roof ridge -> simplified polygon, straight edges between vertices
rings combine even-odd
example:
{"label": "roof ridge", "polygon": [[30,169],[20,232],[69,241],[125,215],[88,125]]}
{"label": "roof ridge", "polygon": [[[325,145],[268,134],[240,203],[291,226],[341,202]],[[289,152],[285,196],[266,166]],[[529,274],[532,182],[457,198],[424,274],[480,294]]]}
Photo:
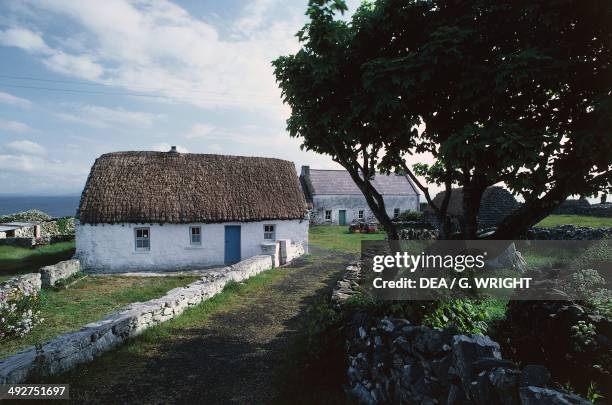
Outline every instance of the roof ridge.
{"label": "roof ridge", "polygon": [[[205,153],[194,153],[190,152],[186,153],[178,152],[173,156],[185,156],[189,155],[194,156],[205,156],[225,158],[235,158],[258,159],[262,159],[292,163],[295,166],[294,162],[290,160],[273,157],[257,156],[233,155],[227,154]],[[143,151],[145,150],[137,151],[139,150],[133,151],[118,151],[105,153],[99,156],[99,158],[106,157],[119,156],[140,155],[144,155],[148,154],[153,155],[167,155],[172,156],[170,152],[158,151]]]}

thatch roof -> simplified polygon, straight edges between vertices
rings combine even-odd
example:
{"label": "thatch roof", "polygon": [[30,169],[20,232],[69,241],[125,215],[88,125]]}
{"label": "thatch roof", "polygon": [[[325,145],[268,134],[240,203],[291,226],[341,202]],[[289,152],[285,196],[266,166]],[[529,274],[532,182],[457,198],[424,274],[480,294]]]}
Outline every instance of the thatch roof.
{"label": "thatch roof", "polygon": [[236,221],[255,221],[277,219],[303,219],[307,210],[293,162],[269,158],[197,154],[181,154],[174,152],[117,152],[103,155],[95,161],[83,191],[77,216],[81,223],[206,223]]}

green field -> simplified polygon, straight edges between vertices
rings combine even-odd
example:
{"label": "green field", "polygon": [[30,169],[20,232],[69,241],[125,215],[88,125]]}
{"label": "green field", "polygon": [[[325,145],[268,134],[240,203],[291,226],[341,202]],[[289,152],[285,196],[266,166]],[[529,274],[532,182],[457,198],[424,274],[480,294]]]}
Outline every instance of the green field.
{"label": "green field", "polygon": [[90,276],[78,281],[68,289],[52,290],[43,290],[42,295],[43,303],[41,311],[42,322],[23,338],[5,341],[0,344],[0,358],[37,343],[42,343],[63,333],[70,331],[77,330],[87,324],[101,319],[112,312],[130,303],[145,301],[163,296],[169,290],[177,287],[184,286],[198,279],[197,276],[152,277]]}
{"label": "green field", "polygon": [[0,282],[16,275],[28,273],[37,272],[41,267],[57,263],[57,262],[70,259],[74,253],[75,242],[63,242],[50,245],[41,246],[33,249],[5,246],[0,246]]}
{"label": "green field", "polygon": [[341,226],[326,225],[322,226],[311,226],[309,232],[309,242],[311,246],[350,253],[359,253],[361,250],[361,240],[384,240],[386,235],[383,231],[371,234],[359,233],[348,233],[348,226]]}
{"label": "green field", "polygon": [[586,227],[612,227],[612,218],[571,215],[550,215],[537,224],[536,226],[543,227],[552,227],[562,225],[572,225]]}

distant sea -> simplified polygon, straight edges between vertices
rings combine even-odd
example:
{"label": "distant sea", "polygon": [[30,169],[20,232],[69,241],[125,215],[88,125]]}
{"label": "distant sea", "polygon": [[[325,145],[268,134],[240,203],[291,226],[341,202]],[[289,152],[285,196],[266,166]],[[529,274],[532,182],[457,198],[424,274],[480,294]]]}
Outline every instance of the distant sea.
{"label": "distant sea", "polygon": [[42,211],[53,217],[75,216],[79,204],[80,196],[0,196],[0,215],[5,215],[35,209]]}

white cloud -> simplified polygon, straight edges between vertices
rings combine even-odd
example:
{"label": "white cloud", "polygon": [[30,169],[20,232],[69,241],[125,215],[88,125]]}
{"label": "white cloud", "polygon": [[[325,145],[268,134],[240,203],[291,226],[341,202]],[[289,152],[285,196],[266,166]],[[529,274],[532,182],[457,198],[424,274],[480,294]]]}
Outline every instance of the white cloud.
{"label": "white cloud", "polygon": [[29,140],[19,140],[17,141],[13,141],[6,144],[6,148],[14,152],[21,153],[28,155],[36,155],[43,156],[47,154],[45,148],[38,144]]}
{"label": "white cloud", "polygon": [[0,130],[2,130],[21,133],[28,132],[32,130],[28,125],[17,121],[13,121],[1,120],[0,118]]}
{"label": "white cloud", "polygon": [[8,93],[2,92],[0,90],[0,103],[2,103],[12,105],[23,108],[30,108],[32,104],[29,100],[15,96],[12,95]]}
{"label": "white cloud", "polygon": [[[122,87],[131,91],[150,92],[178,101],[206,108],[225,107],[239,107],[252,110],[266,110],[284,118],[288,111],[282,104],[270,62],[278,56],[297,50],[297,41],[294,35],[304,22],[303,7],[292,7],[276,0],[257,0],[238,13],[235,23],[221,22],[226,25],[219,27],[191,15],[181,7],[165,0],[147,1],[110,0],[101,2],[57,1],[28,1],[30,8],[38,14],[47,13],[78,22],[80,31],[69,35],[77,36],[90,46],[84,50],[66,44],[70,42],[59,35],[50,47],[39,34],[24,28],[7,29],[5,43],[17,46],[36,55],[51,69],[68,75]],[[277,10],[283,10],[285,19],[268,20],[272,4]],[[240,32],[239,38],[221,38],[221,29],[230,32]]]}
{"label": "white cloud", "polygon": [[85,105],[76,107],[76,113],[70,113],[64,112],[54,114],[60,119],[66,121],[80,123],[99,128],[108,127],[114,125],[149,127],[153,124],[155,120],[162,116],[146,112],[135,111],[131,111],[120,108],[114,109],[102,106],[90,105]]}
{"label": "white cloud", "polygon": [[[152,150],[162,152],[168,152],[171,148],[172,144],[171,146],[169,143],[159,143],[152,146]],[[188,149],[184,147],[179,145],[175,145],[179,153],[189,153]]]}
{"label": "white cloud", "polygon": [[0,32],[0,45],[18,47],[28,52],[39,56],[44,64],[50,69],[60,73],[71,75],[90,80],[98,79],[104,71],[101,65],[96,62],[91,54],[84,53],[80,55],[72,55],[58,49],[54,49],[45,42],[41,34],[36,33],[28,29],[19,27],[14,27]]}
{"label": "white cloud", "polygon": [[42,62],[51,69],[62,74],[73,75],[90,80],[95,80],[101,76],[104,70],[101,65],[96,63],[91,56],[85,54],[81,55],[71,55],[61,51],[55,51],[52,55],[48,57]]}
{"label": "white cloud", "polygon": [[187,139],[191,139],[204,138],[215,130],[215,127],[211,125],[203,123],[197,123],[192,126],[192,128],[183,136]]}
{"label": "white cloud", "polygon": [[16,27],[14,28],[10,28],[0,32],[0,45],[18,47],[26,51],[31,52],[49,53],[51,51],[42,38],[41,35],[25,28]]}

